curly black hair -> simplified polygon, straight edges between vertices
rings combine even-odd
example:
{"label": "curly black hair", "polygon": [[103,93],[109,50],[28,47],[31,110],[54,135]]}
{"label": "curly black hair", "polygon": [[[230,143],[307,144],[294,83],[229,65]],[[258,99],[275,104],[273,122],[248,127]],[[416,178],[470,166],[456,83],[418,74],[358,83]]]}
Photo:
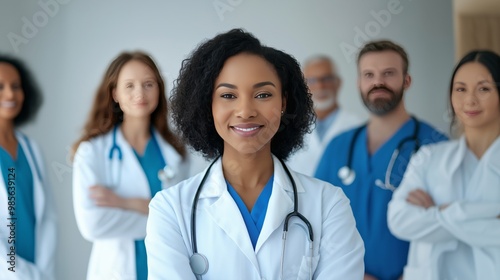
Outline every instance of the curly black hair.
{"label": "curly black hair", "polygon": [[174,86],[170,100],[172,116],[178,132],[186,143],[203,154],[205,158],[212,159],[223,154],[223,140],[218,134],[214,124],[212,112],[212,97],[214,89],[214,83],[227,59],[241,53],[247,53],[260,56],[274,66],[282,85],[282,95],[286,100],[286,108],[278,131],[271,141],[271,152],[276,156],[284,160],[293,152],[303,147],[303,136],[311,131],[311,126],[315,121],[315,116],[312,100],[298,62],[291,56],[279,50],[261,45],[260,41],[250,33],[240,29],[234,29],[225,33],[219,34],[213,38],[202,42],[182,63],[179,76],[174,82]]}
{"label": "curly black hair", "polygon": [[12,65],[18,71],[20,78],[21,82],[21,86],[24,94],[24,100],[21,111],[19,113],[14,119],[14,125],[19,126],[23,125],[34,119],[35,116],[42,104],[42,96],[40,91],[37,85],[30,72],[23,62],[18,59],[4,55],[0,55],[0,63],[6,63]]}

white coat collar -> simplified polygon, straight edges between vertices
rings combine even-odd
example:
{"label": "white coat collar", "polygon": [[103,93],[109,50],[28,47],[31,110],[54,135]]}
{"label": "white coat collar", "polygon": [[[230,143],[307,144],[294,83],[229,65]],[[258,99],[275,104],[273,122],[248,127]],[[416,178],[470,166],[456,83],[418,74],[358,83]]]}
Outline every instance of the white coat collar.
{"label": "white coat collar", "polygon": [[447,166],[446,174],[450,174],[453,176],[454,172],[457,171],[460,166],[461,162],[462,163],[468,148],[464,136],[463,136],[456,140],[454,141],[458,141],[458,146],[456,150],[451,149],[453,150],[447,151],[452,154],[450,156],[451,160]]}
{"label": "white coat collar", "polygon": [[[293,210],[293,190],[291,182],[279,160],[273,155],[274,171],[274,177],[273,188],[263,226],[254,251],[249,238],[243,219],[235,219],[235,216],[227,213],[235,213],[239,211],[237,206],[227,190],[227,185],[222,170],[222,162],[220,158],[214,163],[200,193],[199,199],[218,198],[205,208],[212,220],[238,245],[240,249],[254,266],[259,270],[259,266],[256,257],[259,250],[275,230],[279,230],[287,214]],[[296,182],[297,192],[300,193],[306,191],[297,179]]]}
{"label": "white coat collar", "polygon": [[[163,157],[167,164],[176,167],[182,162],[182,158],[178,152],[168,143],[165,140],[161,135],[156,128],[152,127],[153,136],[154,136],[158,144]],[[118,127],[116,135],[116,142],[119,147],[130,147],[130,146],[124,137],[120,127]],[[110,132],[113,133],[113,131]]]}
{"label": "white coat collar", "polygon": [[[464,159],[468,148],[464,134],[458,140],[458,146],[456,150],[449,150],[451,160],[447,166],[446,174],[452,174],[457,171]],[[500,158],[500,137],[497,138],[491,145],[480,160],[480,162],[488,162],[487,165],[498,173],[500,173],[500,161],[494,159]]]}
{"label": "white coat collar", "polygon": [[481,159],[482,162],[483,160],[488,163],[487,165],[492,169],[496,171],[496,173],[500,174],[500,137],[497,137],[497,138],[490,146],[485,153]]}
{"label": "white coat collar", "polygon": [[183,160],[180,154],[168,143],[165,140],[158,131],[154,127],[153,129],[153,133],[155,138],[157,142],[160,147],[160,151],[162,152],[162,155],[165,160],[167,164],[173,167],[178,167],[182,161]]}
{"label": "white coat collar", "polygon": [[[227,186],[226,181],[223,175],[222,166],[222,162],[221,158],[218,158],[210,170],[199,197],[200,199],[204,198],[217,197],[221,196],[223,192],[227,191]],[[293,193],[293,190],[291,182],[286,173],[281,163],[278,158],[273,155],[274,175],[273,191],[277,187],[281,188],[289,193]],[[297,192],[300,193],[305,191],[301,183],[297,181],[294,179],[296,182]],[[204,175],[207,171],[208,167],[204,170]]]}

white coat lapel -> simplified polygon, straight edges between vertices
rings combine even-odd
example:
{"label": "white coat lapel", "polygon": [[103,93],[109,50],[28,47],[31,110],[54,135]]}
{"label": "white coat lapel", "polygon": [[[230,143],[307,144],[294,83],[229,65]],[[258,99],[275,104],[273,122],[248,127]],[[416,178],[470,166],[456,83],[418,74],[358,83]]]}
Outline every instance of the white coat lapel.
{"label": "white coat lapel", "polygon": [[492,144],[486,152],[484,156],[485,163],[497,174],[500,174],[500,137],[497,137],[497,138]]}
{"label": "white coat lapel", "polygon": [[[293,190],[292,185],[281,163],[277,158],[273,156],[274,166],[274,180],[272,192],[268,205],[265,220],[256,245],[255,251],[257,254],[266,241],[275,230],[280,230],[285,218],[288,213],[292,212],[293,208]],[[301,186],[297,185],[297,191],[302,193],[303,189]]]}
{"label": "white coat lapel", "polygon": [[259,267],[255,253],[242,216],[238,207],[233,199],[227,190],[227,186],[222,171],[222,162],[220,158],[213,166],[200,194],[199,200],[214,197],[218,197],[218,199],[212,204],[204,208],[214,223],[223,230],[255,267],[259,271]]}
{"label": "white coat lapel", "polygon": [[33,184],[34,198],[36,198],[34,204],[35,209],[36,221],[41,221],[42,219],[41,215],[43,214],[45,206],[45,194],[43,189],[41,180],[40,175],[42,175],[37,173],[41,171],[38,164],[42,164],[37,162],[36,155],[32,154],[32,151],[34,154],[34,149],[31,143],[31,150],[28,146],[28,143],[26,143],[26,139],[21,133],[16,131],[16,136],[20,145],[23,150],[30,167],[30,172],[31,170],[33,180]]}
{"label": "white coat lapel", "polygon": [[498,197],[500,190],[492,186],[492,182],[498,182],[498,178],[500,178],[500,136],[492,144],[488,149],[480,160],[478,165],[471,179],[466,186],[467,197],[470,199],[480,201],[488,200],[493,197]]}
{"label": "white coat lapel", "polygon": [[449,174],[450,179],[455,177],[455,173],[459,168],[465,156],[467,149],[468,149],[465,141],[465,137],[463,135],[458,141],[459,141],[459,143],[457,147],[457,150],[450,149],[448,152],[452,154],[449,157],[445,155],[443,158],[449,158],[452,160],[449,162],[444,162],[445,166],[444,168],[445,170],[444,174]]}
{"label": "white coat lapel", "polygon": [[[151,198],[151,192],[148,181],[146,175],[135,154],[133,149],[123,136],[121,129],[117,129],[116,141],[121,150],[123,155],[123,159],[121,165],[121,172],[120,184],[125,185],[131,184],[129,183],[134,181],[135,187],[143,197]],[[127,190],[126,186],[125,188],[120,188],[123,190]],[[130,178],[134,178],[133,180]]]}

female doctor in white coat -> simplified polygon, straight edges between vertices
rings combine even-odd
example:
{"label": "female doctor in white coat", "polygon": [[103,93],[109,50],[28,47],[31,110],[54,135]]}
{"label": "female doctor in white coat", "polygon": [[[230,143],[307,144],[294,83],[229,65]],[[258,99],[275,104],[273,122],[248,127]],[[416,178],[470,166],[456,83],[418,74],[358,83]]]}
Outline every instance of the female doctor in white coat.
{"label": "female doctor in white coat", "polygon": [[53,199],[48,182],[39,148],[33,141],[16,129],[33,118],[41,104],[41,96],[28,71],[22,63],[16,59],[0,56],[0,166],[1,170],[0,191],[0,218],[2,222],[0,230],[0,279],[25,280],[51,280],[55,279],[56,223],[56,216]]}
{"label": "female doctor in white coat", "polygon": [[186,177],[187,167],[184,159],[185,149],[169,129],[167,123],[167,105],[163,80],[157,67],[149,55],[139,52],[121,54],[111,63],[98,90],[90,116],[85,126],[84,134],[76,144],[74,158],[73,181],[74,209],[78,227],[83,237],[93,243],[87,278],[92,280],[103,279],[147,279],[147,263],[144,242],[149,201],[156,192],[178,182]]}
{"label": "female doctor in white coat", "polygon": [[[288,170],[281,160],[301,145],[303,136],[314,119],[311,100],[297,62],[289,55],[265,46],[249,33],[237,29],[218,35],[199,46],[183,64],[171,100],[173,118],[186,141],[208,158],[216,158],[212,165],[203,172],[173,187],[158,193],[151,202],[147,230],[146,243],[150,279],[320,279],[362,279],[364,247],[356,228],[348,200],[340,189],[318,180]],[[291,212],[293,217],[288,220],[287,239],[282,241],[285,219]]]}
{"label": "female doctor in white coat", "polygon": [[418,279],[443,280],[466,279],[499,279],[500,275],[500,109],[500,57],[491,51],[473,51],[466,55],[458,64],[453,73],[450,90],[450,97],[453,113],[453,120],[458,117],[458,126],[464,133],[459,139],[422,148],[412,159],[401,185],[395,192],[389,205],[388,218],[389,227],[394,235],[411,242],[408,263],[404,271],[404,280]]}

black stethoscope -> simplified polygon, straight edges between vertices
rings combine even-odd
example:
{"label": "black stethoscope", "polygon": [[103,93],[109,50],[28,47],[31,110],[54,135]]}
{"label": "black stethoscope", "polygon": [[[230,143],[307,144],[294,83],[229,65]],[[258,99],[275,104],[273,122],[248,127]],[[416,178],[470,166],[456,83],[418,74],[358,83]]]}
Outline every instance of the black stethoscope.
{"label": "black stethoscope", "polygon": [[[412,155],[416,153],[420,147],[420,142],[418,138],[418,134],[420,129],[420,125],[417,119],[412,115],[411,118],[415,124],[413,134],[410,136],[406,137],[399,142],[396,148],[393,152],[386,171],[384,181],[378,179],[375,181],[375,185],[383,189],[394,191],[396,187],[390,183],[390,177],[392,173],[394,165],[402,147],[405,142],[411,141],[415,141],[415,146],[412,152]],[[343,184],[347,186],[352,184],[356,177],[356,173],[352,168],[352,159],[354,151],[354,147],[360,133],[367,125],[365,124],[356,129],[349,147],[349,151],[348,156],[347,165],[340,168],[338,172],[338,176],[341,180]]]}
{"label": "black stethoscope", "polygon": [[[209,265],[207,257],[205,255],[198,253],[196,238],[196,211],[198,199],[204,184],[213,165],[219,158],[219,156],[210,164],[201,181],[195,194],[192,205],[191,218],[191,241],[193,254],[190,258],[190,265],[193,272],[196,276],[200,278],[208,271]],[[282,241],[282,251],[280,263],[280,271],[281,279],[283,279],[284,256],[285,252],[285,246],[289,220],[293,217],[299,218],[307,227],[308,231],[310,256],[312,257],[313,249],[313,230],[310,223],[298,210],[298,198],[296,184],[290,172],[283,161],[279,159],[284,169],[292,184],[294,201],[294,206],[293,211],[286,216],[284,221]],[[310,279],[312,279],[312,262],[310,262]]]}

